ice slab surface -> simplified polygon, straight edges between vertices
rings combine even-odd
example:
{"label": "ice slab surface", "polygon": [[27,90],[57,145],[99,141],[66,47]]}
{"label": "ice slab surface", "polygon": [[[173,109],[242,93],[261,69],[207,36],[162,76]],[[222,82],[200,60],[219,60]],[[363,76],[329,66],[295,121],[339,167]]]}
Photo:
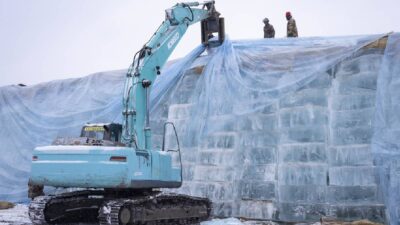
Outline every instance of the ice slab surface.
{"label": "ice slab surface", "polygon": [[201,225],[244,225],[239,219],[235,218],[229,218],[225,219],[215,219],[210,221],[202,222]]}
{"label": "ice slab surface", "polygon": [[[396,109],[400,93],[397,88],[398,70],[399,36],[391,35],[385,53],[362,49],[365,45],[378,39],[382,35],[343,37],[232,41],[228,39],[223,45],[206,55],[202,46],[195,48],[188,56],[164,69],[153,86],[151,115],[155,146],[159,146],[162,139],[162,123],[167,120],[173,121],[177,126],[182,148],[185,184],[178,192],[208,197],[213,201],[215,215],[298,221],[316,221],[322,215],[350,218],[367,218],[378,221],[384,220],[385,209],[384,202],[389,207],[391,218],[398,219],[399,161],[397,157],[399,149]],[[35,146],[49,145],[56,136],[77,136],[82,125],[88,122],[121,122],[123,84],[126,70],[93,74],[84,78],[54,81],[28,87],[10,86],[0,87],[0,199],[15,201],[27,201],[27,181],[29,176],[31,152]],[[373,158],[387,152],[391,152],[390,164],[387,160],[380,160],[381,164],[373,165]],[[390,176],[390,180],[375,179],[374,170],[386,164],[381,177]],[[371,146],[376,127],[385,134]],[[383,189],[386,201],[380,199],[380,185],[384,181],[391,189]],[[380,120],[387,121],[382,127]],[[375,121],[373,115],[379,116]]]}

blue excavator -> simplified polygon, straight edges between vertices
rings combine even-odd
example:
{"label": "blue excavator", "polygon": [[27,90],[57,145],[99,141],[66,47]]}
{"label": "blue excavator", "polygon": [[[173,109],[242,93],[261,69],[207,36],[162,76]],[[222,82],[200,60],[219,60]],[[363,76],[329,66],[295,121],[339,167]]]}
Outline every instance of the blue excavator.
{"label": "blue excavator", "polygon": [[[182,187],[182,162],[177,166],[173,165],[172,154],[178,154],[180,159],[179,143],[176,132],[174,132],[178,145],[178,149],[170,150],[163,148],[158,150],[152,146],[152,138],[150,126],[149,107],[150,90],[157,76],[189,26],[201,22],[201,39],[203,44],[211,48],[220,45],[224,40],[224,20],[216,10],[214,1],[179,3],[167,10],[165,19],[149,41],[135,55],[132,63],[127,72],[123,100],[123,124],[106,123],[86,124],[82,129],[80,137],[74,138],[58,138],[50,145],[35,148],[33,152],[31,172],[29,183],[29,196],[32,200],[29,206],[29,216],[33,224],[53,224],[89,222],[97,222],[102,225],[151,224],[196,224],[209,218],[211,211],[211,203],[208,199],[172,193],[161,192],[160,189]],[[58,194],[44,195],[43,186],[70,188],[75,190]],[[165,127],[174,125],[167,122],[164,129],[165,138]],[[214,33],[218,33],[218,38],[212,38]]]}

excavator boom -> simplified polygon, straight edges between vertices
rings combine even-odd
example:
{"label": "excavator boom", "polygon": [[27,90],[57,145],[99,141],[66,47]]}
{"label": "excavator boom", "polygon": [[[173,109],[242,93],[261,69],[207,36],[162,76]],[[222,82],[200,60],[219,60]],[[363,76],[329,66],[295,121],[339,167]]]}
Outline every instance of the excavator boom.
{"label": "excavator boom", "polygon": [[[224,19],[219,17],[220,13],[215,10],[214,0],[202,3],[195,2],[185,3],[179,3],[164,12],[166,13],[165,19],[146,45],[145,44],[141,50],[136,53],[133,62],[128,70],[125,86],[124,102],[124,120],[123,139],[128,146],[134,146],[139,149],[152,150],[150,125],[149,122],[149,99],[151,87],[157,75],[160,75],[162,68],[190,25],[201,22],[202,34],[202,44],[209,45],[208,37],[213,33],[218,32],[219,37],[218,44],[222,43],[224,38]],[[203,6],[200,8],[193,8],[198,6]]]}

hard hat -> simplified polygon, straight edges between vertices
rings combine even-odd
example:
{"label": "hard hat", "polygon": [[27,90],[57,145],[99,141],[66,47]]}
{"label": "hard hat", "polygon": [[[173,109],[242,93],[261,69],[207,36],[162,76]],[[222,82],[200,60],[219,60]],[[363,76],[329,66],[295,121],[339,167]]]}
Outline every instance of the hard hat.
{"label": "hard hat", "polygon": [[269,21],[269,19],[268,18],[264,18],[263,21],[264,23],[268,23]]}
{"label": "hard hat", "polygon": [[291,16],[291,12],[287,11],[286,14],[286,16]]}

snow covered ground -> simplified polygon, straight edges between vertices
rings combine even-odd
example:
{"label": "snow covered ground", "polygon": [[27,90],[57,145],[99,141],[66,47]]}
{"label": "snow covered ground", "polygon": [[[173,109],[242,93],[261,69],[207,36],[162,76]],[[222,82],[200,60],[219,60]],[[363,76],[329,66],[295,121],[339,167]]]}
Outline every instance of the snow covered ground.
{"label": "snow covered ground", "polygon": [[16,225],[22,225],[31,224],[30,221],[28,214],[28,206],[26,205],[18,204],[13,208],[4,210],[0,210],[0,225],[7,225],[11,224]]}
{"label": "snow covered ground", "polygon": [[[12,209],[0,210],[0,225],[30,225],[31,223],[28,214],[28,205],[18,204],[13,208]],[[243,222],[236,218],[228,218],[226,219],[215,219],[201,223],[201,225],[268,225],[272,225],[276,223],[270,222],[261,222],[249,221]],[[90,224],[86,224],[84,225],[88,225]]]}

